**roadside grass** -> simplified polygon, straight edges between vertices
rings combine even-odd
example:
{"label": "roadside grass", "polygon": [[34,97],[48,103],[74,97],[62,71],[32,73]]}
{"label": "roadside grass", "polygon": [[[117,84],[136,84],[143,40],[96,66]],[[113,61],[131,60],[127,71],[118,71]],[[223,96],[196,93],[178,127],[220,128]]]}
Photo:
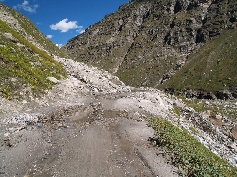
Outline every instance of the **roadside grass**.
{"label": "roadside grass", "polygon": [[178,118],[181,114],[180,110],[177,106],[173,106],[173,110],[172,108],[174,114],[178,116]]}
{"label": "roadside grass", "polygon": [[178,167],[182,176],[195,177],[213,177],[211,176],[220,177],[233,177],[237,176],[237,168],[230,165],[230,164],[213,153],[189,134],[186,130],[176,127],[166,120],[162,120],[157,118],[148,118],[149,124],[155,131],[155,137],[153,140],[156,145],[165,149],[172,157],[172,163]]}
{"label": "roadside grass", "polygon": [[202,103],[205,101],[201,102],[198,102],[202,100],[194,99],[187,99],[183,97],[181,98],[184,103],[188,106],[192,108],[196,111],[198,112],[202,112],[207,110],[209,109],[205,107],[205,103]]}

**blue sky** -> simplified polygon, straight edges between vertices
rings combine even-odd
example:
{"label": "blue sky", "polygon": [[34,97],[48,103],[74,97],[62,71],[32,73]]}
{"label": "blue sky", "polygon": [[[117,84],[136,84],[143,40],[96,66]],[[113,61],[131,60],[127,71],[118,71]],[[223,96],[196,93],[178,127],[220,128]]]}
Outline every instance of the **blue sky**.
{"label": "blue sky", "polygon": [[106,15],[116,11],[119,7],[121,5],[129,2],[129,0],[66,0],[68,1],[60,0],[0,0],[4,4],[10,7],[15,9],[24,15],[28,17],[43,34],[47,35],[49,39],[53,41],[56,44],[66,44],[68,40],[77,35],[83,32],[86,28],[95,23],[99,21]]}

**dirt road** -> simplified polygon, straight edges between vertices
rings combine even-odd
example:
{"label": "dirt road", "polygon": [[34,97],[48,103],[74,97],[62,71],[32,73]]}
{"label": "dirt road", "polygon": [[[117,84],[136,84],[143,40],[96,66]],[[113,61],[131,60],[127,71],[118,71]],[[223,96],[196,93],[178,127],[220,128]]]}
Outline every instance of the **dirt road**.
{"label": "dirt road", "polygon": [[25,128],[21,130],[15,130],[13,134],[3,136],[0,156],[1,160],[0,165],[0,176],[24,176],[47,177],[53,176],[62,177],[87,177],[110,176],[118,177],[127,176],[176,176],[174,167],[167,164],[162,156],[157,154],[157,150],[149,143],[149,137],[153,137],[154,133],[152,129],[148,127],[144,118],[147,113],[131,100],[122,103],[123,98],[109,99],[103,97],[97,98],[89,98],[81,98],[82,106],[75,107],[69,112],[64,110],[64,114],[60,113],[60,122],[55,113],[53,120],[51,114],[50,121],[43,122],[41,119],[35,124],[29,125]]}
{"label": "dirt road", "polygon": [[[186,106],[179,99],[155,89],[149,88],[135,88],[127,86],[116,77],[105,71],[101,71],[96,68],[68,59],[60,58],[56,58],[64,67],[67,72],[68,77],[62,80],[44,95],[39,98],[30,98],[27,100],[7,100],[1,97],[0,98],[0,176],[5,177],[22,176],[29,177],[96,177],[100,176],[109,177],[117,177],[130,176],[132,177],[149,176],[169,177],[178,176],[176,168],[169,165],[158,150],[149,143],[148,139],[154,135],[153,130],[147,126],[146,118],[150,116],[166,119],[168,118],[173,124],[181,123],[183,128],[189,131],[190,127],[194,127],[201,133],[197,138],[204,144],[209,146],[217,152],[224,152],[224,157],[233,163],[237,159],[235,151],[229,148],[236,146],[225,146],[220,140],[226,139],[228,145],[230,141],[225,135],[218,132],[222,138],[217,138],[211,137],[201,129],[197,129],[197,125],[211,125],[204,115],[197,115],[193,109]],[[184,110],[183,115],[179,117],[172,113],[173,105],[176,105]],[[214,126],[212,130],[216,130]]]}

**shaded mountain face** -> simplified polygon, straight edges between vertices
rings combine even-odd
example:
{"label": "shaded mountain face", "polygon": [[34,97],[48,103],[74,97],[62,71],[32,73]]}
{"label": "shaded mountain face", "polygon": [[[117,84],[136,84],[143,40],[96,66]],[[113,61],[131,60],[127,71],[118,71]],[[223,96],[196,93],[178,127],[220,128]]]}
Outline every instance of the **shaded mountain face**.
{"label": "shaded mountain face", "polygon": [[[201,48],[205,48],[206,43],[218,37],[223,31],[230,30],[236,30],[237,14],[237,2],[234,0],[195,0],[191,1],[183,0],[168,0],[164,1],[158,0],[133,0],[128,3],[120,7],[117,12],[107,15],[99,22],[91,26],[82,34],[70,40],[62,49],[67,52],[70,57],[76,60],[90,64],[109,71],[115,74],[125,83],[134,86],[142,86],[161,87],[181,69],[190,59],[190,54],[193,54]],[[205,88],[208,92],[210,88]],[[179,80],[184,78],[175,78]],[[182,89],[187,86],[183,85]],[[207,56],[212,60],[211,56]],[[170,84],[174,88],[174,84]]]}
{"label": "shaded mountain face", "polygon": [[[65,76],[65,72],[60,64],[51,57],[54,55],[62,55],[58,48],[41,33],[33,24],[30,20],[21,14],[14,10],[0,3],[0,96],[3,96],[9,99],[27,99],[32,98],[37,95],[44,92],[48,89],[53,85],[52,78],[56,78],[59,79]],[[51,78],[51,82],[49,79],[46,78]]]}
{"label": "shaded mountain face", "polygon": [[161,88],[164,88],[169,91],[174,92],[185,95],[189,97],[208,98],[208,99],[217,98],[222,99],[237,98],[237,69],[236,71],[237,63],[237,29],[233,30],[224,30],[219,36],[212,40],[207,42],[199,49],[194,53],[189,56],[188,61],[181,69],[161,86]]}

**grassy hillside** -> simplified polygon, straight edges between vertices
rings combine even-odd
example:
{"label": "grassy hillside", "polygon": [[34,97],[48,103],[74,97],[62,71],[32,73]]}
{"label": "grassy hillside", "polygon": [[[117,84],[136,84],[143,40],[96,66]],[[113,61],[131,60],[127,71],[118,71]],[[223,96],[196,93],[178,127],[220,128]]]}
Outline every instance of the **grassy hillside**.
{"label": "grassy hillside", "polygon": [[[59,50],[59,49],[52,41],[48,40],[46,36],[40,32],[32,22],[28,18],[24,16],[20,13],[15,10],[8,7],[3,4],[0,3],[0,10],[1,10],[9,17],[4,20],[5,19],[0,19],[3,21],[7,24],[14,30],[18,32],[21,36],[25,37],[28,41],[42,49],[46,51],[50,55],[54,54],[55,55],[65,56],[64,53]],[[14,18],[17,23],[17,24],[10,20],[11,19],[10,17]],[[20,25],[20,29],[19,27]]]}
{"label": "grassy hillside", "polygon": [[188,61],[184,67],[162,86],[162,88],[172,88],[178,91],[185,89],[188,90],[193,90],[209,92],[215,92],[221,90],[229,90],[232,92],[236,92],[237,86],[237,31],[236,29],[232,30],[227,30],[223,31],[223,33],[213,40],[208,42],[204,45],[196,52],[189,56]]}
{"label": "grassy hillside", "polygon": [[[58,63],[50,56],[44,51],[41,50],[28,41],[21,35],[2,21],[0,19],[0,95],[5,97],[9,99],[14,98],[18,99],[27,97],[31,95],[34,96],[44,92],[46,89],[50,89],[54,83],[50,82],[47,77],[51,76],[59,79],[65,76],[65,72],[62,68],[62,66]],[[29,24],[27,29],[30,29]]]}
{"label": "grassy hillside", "polygon": [[28,34],[34,37],[35,40],[42,46],[51,54],[63,56],[65,56],[63,52],[61,52],[57,46],[51,41],[46,38],[46,36],[41,33],[29,19],[24,16],[13,10],[11,10],[12,15],[16,18],[22,27],[26,30],[27,34]]}

